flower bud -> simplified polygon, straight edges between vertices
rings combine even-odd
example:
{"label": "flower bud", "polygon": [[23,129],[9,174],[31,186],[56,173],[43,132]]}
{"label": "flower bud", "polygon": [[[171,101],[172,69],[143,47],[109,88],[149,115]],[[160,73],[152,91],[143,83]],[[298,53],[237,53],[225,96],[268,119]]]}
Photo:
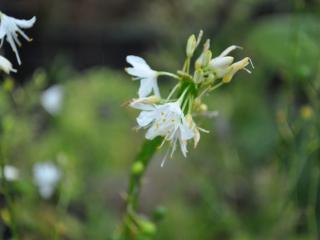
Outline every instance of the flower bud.
{"label": "flower bud", "polygon": [[147,235],[152,236],[156,233],[156,228],[155,224],[150,221],[145,220],[141,222],[140,221],[140,226],[143,233]]}
{"label": "flower bud", "polygon": [[195,70],[195,71],[193,79],[196,84],[199,84],[200,83],[204,80],[203,75],[203,70],[199,69]]}
{"label": "flower bud", "polygon": [[210,49],[210,41],[209,39],[205,42],[204,46],[203,51],[199,58],[196,60],[195,64],[195,68],[197,69],[207,67],[212,57],[212,52],[208,49]]}
{"label": "flower bud", "polygon": [[208,106],[205,104],[201,104],[200,107],[200,111],[203,112],[207,112],[208,110]]}
{"label": "flower bud", "polygon": [[186,53],[187,57],[190,58],[192,57],[197,46],[197,41],[195,35],[191,35],[188,40],[187,42]]}
{"label": "flower bud", "polygon": [[142,162],[138,161],[139,162],[135,162],[133,165],[131,170],[132,174],[136,175],[140,175],[143,171],[144,170],[144,166]]}
{"label": "flower bud", "polygon": [[17,70],[13,68],[13,67],[10,61],[4,57],[2,56],[0,56],[0,70],[6,73],[7,74],[9,74],[11,72],[17,72]]}
{"label": "flower bud", "polygon": [[165,207],[160,206],[156,208],[153,213],[153,217],[155,221],[160,221],[165,217],[167,210]]}

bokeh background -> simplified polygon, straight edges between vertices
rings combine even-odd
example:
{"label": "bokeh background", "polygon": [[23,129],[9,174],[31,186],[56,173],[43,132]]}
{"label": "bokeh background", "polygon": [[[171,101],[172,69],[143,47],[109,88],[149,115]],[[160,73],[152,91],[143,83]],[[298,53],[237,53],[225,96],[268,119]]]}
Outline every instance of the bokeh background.
{"label": "bokeh background", "polygon": [[[123,194],[126,190],[131,163],[143,140],[143,132],[134,132],[136,112],[121,105],[137,94],[138,86],[124,72],[125,56],[131,54],[143,56],[155,70],[176,71],[182,67],[186,38],[203,28],[206,38],[211,38],[214,55],[233,44],[243,46],[244,50],[235,52],[238,58],[251,56],[255,66],[253,74],[239,73],[232,83],[213,93],[207,100],[210,109],[219,112],[218,117],[201,120],[201,126],[210,130],[210,134],[204,134],[197,149],[192,149],[186,160],[178,154],[161,169],[162,151],[155,156],[145,179],[140,207],[142,213],[152,216],[156,210],[165,216],[157,226],[157,239],[188,240],[233,240],[320,239],[320,100],[320,0],[314,0],[135,0],[52,0],[1,0],[0,10],[8,15],[20,18],[30,18],[35,14],[39,21],[26,33],[34,38],[33,42],[24,44],[20,51],[23,64],[17,74],[1,77],[0,107],[2,152],[8,163],[19,170],[19,179],[9,182],[19,237],[26,240],[55,239],[108,239],[119,222],[124,211]],[[61,179],[53,195],[47,199],[41,198],[33,179],[33,165],[43,161],[53,163],[62,171]],[[45,90],[58,84],[63,91],[61,110],[53,114],[48,113],[40,103]],[[0,196],[0,239],[10,239],[10,220],[3,196]],[[1,50],[15,64],[15,57],[6,43]],[[167,90],[173,83],[164,79],[161,83]]]}

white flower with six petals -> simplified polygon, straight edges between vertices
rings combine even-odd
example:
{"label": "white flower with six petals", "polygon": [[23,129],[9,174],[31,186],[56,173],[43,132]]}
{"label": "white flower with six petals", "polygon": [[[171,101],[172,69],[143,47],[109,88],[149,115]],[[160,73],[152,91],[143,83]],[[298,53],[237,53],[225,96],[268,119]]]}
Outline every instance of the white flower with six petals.
{"label": "white flower with six petals", "polygon": [[171,157],[175,150],[177,141],[179,141],[180,147],[182,153],[186,158],[187,152],[187,141],[195,137],[194,132],[190,125],[186,119],[182,110],[181,109],[179,100],[175,102],[171,102],[163,104],[149,104],[139,99],[133,101],[129,106],[143,111],[140,114],[137,118],[137,122],[140,128],[148,128],[145,138],[151,140],[159,136],[164,137],[164,141],[168,141],[172,144]]}
{"label": "white flower with six petals", "polygon": [[30,42],[32,39],[27,36],[21,29],[26,29],[31,28],[34,24],[36,20],[35,16],[28,20],[18,19],[8,16],[1,12],[0,13],[0,36],[1,42],[0,46],[2,46],[2,44],[5,37],[7,41],[10,45],[16,56],[19,65],[21,65],[21,61],[19,55],[16,45],[21,46],[21,42],[18,38],[18,34],[19,34],[26,40]]}

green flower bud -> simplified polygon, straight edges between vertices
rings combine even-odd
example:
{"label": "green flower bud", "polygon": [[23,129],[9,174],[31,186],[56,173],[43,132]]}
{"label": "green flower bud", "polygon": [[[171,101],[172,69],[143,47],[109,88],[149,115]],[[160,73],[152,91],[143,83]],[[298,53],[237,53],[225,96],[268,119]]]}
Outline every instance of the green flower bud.
{"label": "green flower bud", "polygon": [[156,208],[153,213],[153,219],[156,221],[160,221],[165,217],[167,210],[165,207],[160,206]]}
{"label": "green flower bud", "polygon": [[208,66],[212,57],[212,52],[208,49],[210,49],[210,40],[208,39],[204,45],[204,48],[202,53],[198,59],[197,59],[195,63],[195,67],[196,69],[203,68]]}
{"label": "green flower bud", "polygon": [[156,227],[155,224],[151,223],[153,222],[148,221],[144,221],[140,223],[140,228],[141,226],[142,233],[150,236],[151,234],[151,236],[155,235],[156,231]]}
{"label": "green flower bud", "polygon": [[209,64],[212,57],[212,52],[209,50],[207,50],[203,52],[200,57],[196,60],[195,67],[196,69],[203,68],[207,67]]}
{"label": "green flower bud", "polygon": [[192,57],[197,46],[197,41],[195,35],[191,35],[188,40],[187,42],[186,53],[187,57],[190,58]]}
{"label": "green flower bud", "polygon": [[202,82],[204,78],[203,77],[203,70],[199,69],[195,70],[195,71],[193,79],[196,84],[197,84]]}
{"label": "green flower bud", "polygon": [[139,162],[135,162],[133,165],[131,170],[134,175],[139,175],[143,172],[144,168],[144,166],[142,162],[138,161]]}

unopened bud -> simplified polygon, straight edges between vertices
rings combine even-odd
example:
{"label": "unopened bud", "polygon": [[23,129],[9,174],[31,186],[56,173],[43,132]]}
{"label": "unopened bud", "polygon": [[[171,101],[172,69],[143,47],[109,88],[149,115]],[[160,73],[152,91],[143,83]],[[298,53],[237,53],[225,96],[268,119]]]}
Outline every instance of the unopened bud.
{"label": "unopened bud", "polygon": [[191,35],[188,40],[187,42],[186,53],[187,57],[190,58],[192,57],[197,46],[197,41],[195,35]]}
{"label": "unopened bud", "polygon": [[197,69],[194,74],[194,75],[193,79],[196,84],[200,83],[202,82],[204,78],[203,77],[203,71],[201,69]]}
{"label": "unopened bud", "polygon": [[156,208],[153,213],[153,217],[155,221],[160,221],[165,217],[167,210],[165,207],[160,206]]}
{"label": "unopened bud", "polygon": [[143,171],[144,170],[144,166],[142,162],[138,161],[139,162],[135,162],[132,167],[131,172],[132,170],[132,174],[136,175],[140,175]]}
{"label": "unopened bud", "polygon": [[195,66],[196,69],[207,67],[210,62],[210,61],[212,57],[212,52],[209,50],[204,50],[204,51],[196,61]]}
{"label": "unopened bud", "polygon": [[143,233],[147,235],[152,236],[156,233],[156,228],[155,224],[151,223],[153,222],[148,221],[144,221],[140,223],[140,226]]}
{"label": "unopened bud", "polygon": [[205,104],[201,104],[199,109],[200,109],[201,112],[207,112],[208,110],[208,106]]}

